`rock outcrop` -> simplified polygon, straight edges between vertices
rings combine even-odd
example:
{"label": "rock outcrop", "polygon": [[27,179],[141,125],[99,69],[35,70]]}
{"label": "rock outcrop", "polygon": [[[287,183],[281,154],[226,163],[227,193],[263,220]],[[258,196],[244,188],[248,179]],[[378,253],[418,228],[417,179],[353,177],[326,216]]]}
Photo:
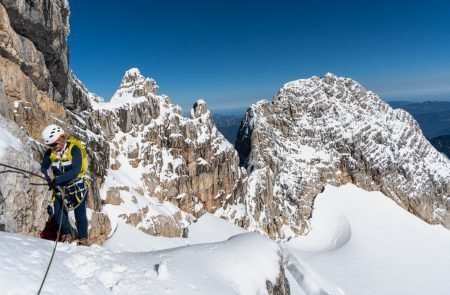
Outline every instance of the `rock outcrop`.
{"label": "rock outcrop", "polygon": [[266,287],[269,295],[291,295],[289,282],[288,280],[285,273],[286,272],[283,263],[283,259],[280,263],[280,271],[275,284],[274,284],[268,280],[266,282]]}
{"label": "rock outcrop", "polygon": [[[450,229],[450,161],[434,149],[423,135],[416,121],[405,111],[392,109],[375,95],[351,79],[339,78],[329,73],[325,77],[294,81],[286,84],[271,101],[261,101],[251,106],[246,115],[240,129],[236,146],[242,162],[249,174],[249,193],[246,200],[222,213],[230,216],[235,213],[234,221],[264,232],[274,238],[283,238],[303,233],[307,227],[307,221],[311,215],[314,198],[327,184],[340,185],[351,182],[366,190],[380,190],[401,206],[430,223],[441,223]],[[247,210],[245,216],[238,213]]]}
{"label": "rock outcrop", "polygon": [[[20,36],[21,43],[28,46],[22,47],[22,54],[28,54],[28,52],[38,51],[40,56],[38,60],[32,59],[27,55],[22,66],[25,72],[29,72],[35,74],[40,74],[33,69],[33,66],[27,67],[27,63],[41,62],[41,56],[45,61],[45,65],[48,70],[47,75],[42,77],[39,84],[39,89],[51,93],[53,99],[62,103],[67,96],[67,91],[69,76],[69,63],[67,39],[69,32],[69,4],[67,0],[1,0],[0,3],[7,12],[11,26],[16,33]],[[35,75],[35,79],[39,79],[39,75]],[[11,40],[15,40],[11,35]],[[47,83],[50,79],[51,83]]]}
{"label": "rock outcrop", "polygon": [[[46,210],[50,197],[47,186],[31,185],[31,183],[42,183],[42,179],[35,177],[31,177],[28,174],[11,172],[4,173],[11,170],[1,166],[0,173],[1,184],[0,189],[0,222],[5,231],[37,235],[44,225],[48,216]],[[18,125],[5,119],[0,116],[0,136],[9,140],[9,146],[0,146],[0,158],[2,163],[8,165],[17,167],[18,166],[25,170],[35,173],[39,173],[38,164],[33,158],[33,151],[31,147],[39,148]]]}

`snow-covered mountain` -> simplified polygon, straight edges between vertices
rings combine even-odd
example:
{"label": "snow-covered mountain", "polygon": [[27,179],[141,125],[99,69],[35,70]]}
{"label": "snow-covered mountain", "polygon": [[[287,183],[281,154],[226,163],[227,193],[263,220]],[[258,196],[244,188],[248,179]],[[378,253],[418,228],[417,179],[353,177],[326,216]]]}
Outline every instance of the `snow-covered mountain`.
{"label": "snow-covered mountain", "polygon": [[[67,44],[69,7],[67,0],[0,1],[0,162],[39,173],[39,163],[45,148],[39,141],[42,128],[51,123],[61,124],[68,133],[85,141],[88,147],[92,184],[88,201],[89,239],[98,246],[82,248],[71,245],[59,245],[45,290],[50,293],[122,294],[127,293],[145,294],[149,291],[194,294],[339,294],[349,292],[372,294],[425,293],[444,294],[449,286],[443,275],[449,262],[445,251],[449,245],[449,232],[440,225],[428,225],[393,203],[386,195],[399,205],[429,222],[449,226],[450,161],[434,150],[423,136],[416,122],[406,112],[393,110],[353,80],[328,75],[287,83],[271,101],[257,102],[246,114],[237,142],[237,152],[218,131],[204,100],[195,101],[189,118],[183,118],[181,108],[171,103],[168,96],[157,94],[159,87],[153,79],[144,77],[136,68],[127,71],[110,103],[88,91],[69,69]],[[47,265],[52,243],[13,233],[36,236],[44,225],[50,194],[45,186],[33,186],[34,179],[25,174],[8,172],[0,168],[0,229],[11,233],[0,234],[0,294],[27,294],[35,292]],[[404,274],[395,285],[389,280],[398,273]],[[291,240],[275,242],[261,235]],[[360,189],[382,191],[370,194]],[[356,274],[365,278],[352,282]],[[361,188],[350,185],[333,188],[350,182]],[[248,233],[243,228],[263,234]],[[233,221],[239,228],[222,219]]]}
{"label": "snow-covered mountain", "polygon": [[158,87],[153,79],[143,77],[137,69],[130,69],[125,74],[119,87],[110,102],[102,102],[92,101],[94,121],[100,125],[109,143],[110,157],[107,175],[100,195],[104,200],[105,210],[112,212],[111,216],[118,216],[133,225],[151,234],[167,236],[181,236],[182,232],[195,216],[199,216],[206,212],[213,212],[239,197],[243,188],[241,170],[238,165],[238,156],[232,145],[219,133],[203,100],[199,100],[194,104],[190,118],[183,117],[181,107],[171,104],[167,96],[156,94]]}
{"label": "snow-covered mountain", "polygon": [[[308,228],[307,223],[312,213],[314,198],[327,184],[340,185],[351,182],[364,189],[381,191],[409,211],[431,223],[440,223],[450,228],[450,160],[436,151],[423,135],[416,121],[405,111],[392,109],[375,94],[365,90],[358,82],[328,74],[323,77],[314,77],[285,84],[271,102],[261,101],[251,106],[246,115],[240,129],[236,146],[242,162],[248,172],[248,193],[246,200],[221,212],[235,220],[246,220],[250,227],[266,232],[271,236],[281,238],[302,233]],[[244,209],[248,212],[245,216],[240,214]]]}

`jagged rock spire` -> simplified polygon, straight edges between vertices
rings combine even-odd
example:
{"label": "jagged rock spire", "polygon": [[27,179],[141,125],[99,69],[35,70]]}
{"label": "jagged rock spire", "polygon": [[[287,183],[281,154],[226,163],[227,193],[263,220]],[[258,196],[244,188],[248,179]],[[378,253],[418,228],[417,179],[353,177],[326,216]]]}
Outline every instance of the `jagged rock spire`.
{"label": "jagged rock spire", "polygon": [[120,85],[118,89],[111,99],[111,102],[116,102],[139,97],[145,97],[149,95],[156,95],[159,88],[154,79],[144,77],[137,68],[131,68],[130,70],[126,71]]}

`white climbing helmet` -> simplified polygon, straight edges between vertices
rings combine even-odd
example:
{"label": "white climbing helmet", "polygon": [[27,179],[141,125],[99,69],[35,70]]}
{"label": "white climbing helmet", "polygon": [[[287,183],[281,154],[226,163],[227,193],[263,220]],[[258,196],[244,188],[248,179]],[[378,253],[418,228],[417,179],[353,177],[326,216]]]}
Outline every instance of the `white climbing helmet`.
{"label": "white climbing helmet", "polygon": [[59,126],[54,124],[52,124],[48,126],[42,131],[42,139],[44,140],[45,144],[49,145],[57,141],[61,136],[65,134],[64,130]]}

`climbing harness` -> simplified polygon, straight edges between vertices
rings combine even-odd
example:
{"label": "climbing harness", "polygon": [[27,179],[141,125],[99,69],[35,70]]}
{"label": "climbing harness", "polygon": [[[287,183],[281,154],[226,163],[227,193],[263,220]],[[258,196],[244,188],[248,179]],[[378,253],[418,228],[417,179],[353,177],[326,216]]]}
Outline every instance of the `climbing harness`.
{"label": "climbing harness", "polygon": [[74,210],[80,206],[84,200],[86,196],[88,190],[88,186],[85,179],[77,179],[68,185],[63,187],[60,187],[59,192],[55,192],[53,196],[53,202],[56,198],[60,199],[66,211],[70,211]]}

